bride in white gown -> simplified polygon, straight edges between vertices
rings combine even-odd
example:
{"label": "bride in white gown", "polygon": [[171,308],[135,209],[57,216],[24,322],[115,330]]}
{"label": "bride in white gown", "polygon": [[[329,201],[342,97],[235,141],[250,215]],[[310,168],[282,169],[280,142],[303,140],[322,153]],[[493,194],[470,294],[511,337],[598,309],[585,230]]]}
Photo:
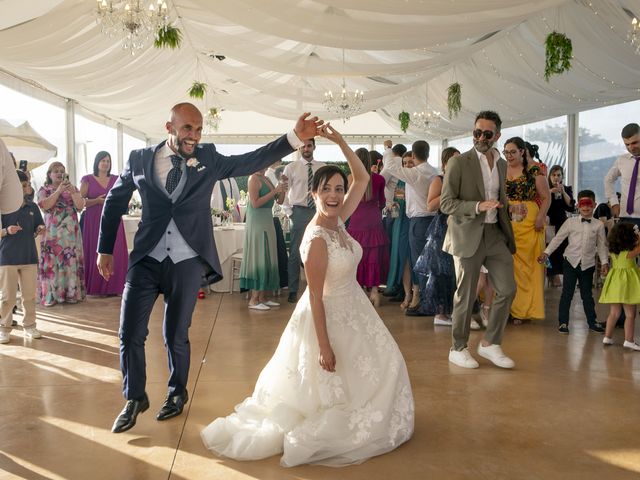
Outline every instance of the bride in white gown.
{"label": "bride in white gown", "polygon": [[320,134],[338,144],[348,161],[354,181],[345,195],[346,176],[335,166],[324,166],[314,175],[313,192],[317,213],[307,227],[300,247],[308,284],[295,309],[273,356],[261,372],[252,395],[235,407],[235,413],[215,420],[200,433],[205,446],[217,455],[240,460],[255,460],[282,453],[281,464],[288,467],[308,463],[336,466],[356,464],[394,449],[411,437],[414,426],[414,402],[406,366],[399,348],[356,280],[356,269],[362,254],[362,248],[346,231],[342,221],[352,214],[366,190],[369,177],[361,161],[348,146],[340,134],[327,124],[320,129]]}

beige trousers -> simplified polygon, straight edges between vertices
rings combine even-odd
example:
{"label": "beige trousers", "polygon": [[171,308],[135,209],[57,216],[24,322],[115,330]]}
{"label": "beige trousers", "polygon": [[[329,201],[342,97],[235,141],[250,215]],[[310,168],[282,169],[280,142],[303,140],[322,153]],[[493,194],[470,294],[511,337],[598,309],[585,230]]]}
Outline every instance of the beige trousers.
{"label": "beige trousers", "polygon": [[22,298],[23,318],[23,327],[35,327],[36,321],[36,297],[37,275],[37,264],[30,264],[28,265],[12,265],[0,266],[0,330],[7,332],[11,332],[12,312],[13,308],[16,302],[17,288],[19,284]]}
{"label": "beige trousers", "polygon": [[476,290],[480,269],[484,265],[488,271],[489,279],[494,288],[496,296],[492,303],[486,331],[484,337],[490,344],[501,345],[504,330],[507,323],[512,301],[515,295],[516,289],[513,267],[513,257],[508,249],[504,235],[496,224],[485,224],[483,226],[483,236],[475,255],[464,258],[453,256],[456,275],[457,289],[454,296],[452,316],[452,328],[453,350],[460,350],[467,348],[473,304],[476,298]]}

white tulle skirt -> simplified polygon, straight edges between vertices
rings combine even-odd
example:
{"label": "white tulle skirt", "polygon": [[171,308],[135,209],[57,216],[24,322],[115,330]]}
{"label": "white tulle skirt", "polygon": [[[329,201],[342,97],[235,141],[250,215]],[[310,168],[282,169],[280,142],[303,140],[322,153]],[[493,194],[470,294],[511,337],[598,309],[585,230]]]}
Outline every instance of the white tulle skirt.
{"label": "white tulle skirt", "polygon": [[319,348],[309,304],[308,291],[303,294],[281,338],[275,353],[261,373],[252,395],[235,407],[235,413],[215,420],[200,433],[206,447],[218,455],[239,460],[256,460],[282,453],[281,465],[292,466],[309,463],[333,466],[356,464],[394,449],[411,437],[414,426],[414,404],[406,365],[396,343],[362,290],[355,283],[352,288],[324,299],[330,341],[336,357],[336,372],[325,372],[318,363]]}

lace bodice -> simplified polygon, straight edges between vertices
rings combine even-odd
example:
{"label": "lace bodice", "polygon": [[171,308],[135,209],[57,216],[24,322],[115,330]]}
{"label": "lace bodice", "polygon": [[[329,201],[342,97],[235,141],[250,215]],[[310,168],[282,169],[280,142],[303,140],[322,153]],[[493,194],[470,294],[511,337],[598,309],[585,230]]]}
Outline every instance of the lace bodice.
{"label": "lace bodice", "polygon": [[328,255],[328,263],[323,292],[324,296],[342,295],[347,294],[354,288],[359,288],[356,279],[356,270],[362,256],[362,248],[349,234],[344,227],[344,223],[340,222],[338,230],[334,231],[317,225],[309,225],[301,242],[300,249],[302,261],[306,261],[312,240],[320,238],[326,242]]}

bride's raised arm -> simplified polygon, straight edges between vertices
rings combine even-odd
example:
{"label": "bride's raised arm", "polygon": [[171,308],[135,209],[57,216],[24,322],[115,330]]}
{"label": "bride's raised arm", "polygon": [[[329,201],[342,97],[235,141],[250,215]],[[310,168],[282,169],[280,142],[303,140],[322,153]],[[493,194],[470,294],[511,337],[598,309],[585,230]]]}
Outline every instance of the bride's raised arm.
{"label": "bride's raised arm", "polygon": [[357,207],[366,191],[370,178],[363,163],[355,153],[348,145],[340,133],[329,123],[328,123],[319,128],[319,134],[337,144],[341,149],[347,161],[350,168],[353,181],[349,187],[345,197],[341,211],[339,216],[343,221],[347,220]]}

